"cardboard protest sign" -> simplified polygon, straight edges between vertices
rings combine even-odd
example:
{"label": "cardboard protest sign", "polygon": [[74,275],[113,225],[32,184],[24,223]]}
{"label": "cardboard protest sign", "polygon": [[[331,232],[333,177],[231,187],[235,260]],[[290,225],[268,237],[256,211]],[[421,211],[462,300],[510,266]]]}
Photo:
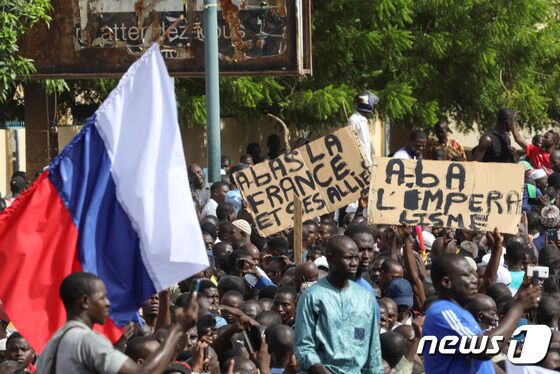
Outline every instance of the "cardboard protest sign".
{"label": "cardboard protest sign", "polygon": [[293,226],[294,202],[294,193],[303,203],[303,221],[328,213],[357,200],[367,190],[369,181],[369,166],[354,130],[350,127],[345,127],[299,148],[286,153],[278,158],[258,164],[234,174],[234,178],[248,209],[254,220],[256,228],[263,237]]}
{"label": "cardboard protest sign", "polygon": [[514,234],[518,231],[517,225],[521,217],[524,180],[524,168],[517,164],[412,160],[406,160],[376,157],[371,168],[371,178],[368,214],[370,224],[397,224],[445,227],[478,231],[489,231],[497,227],[500,232]]}

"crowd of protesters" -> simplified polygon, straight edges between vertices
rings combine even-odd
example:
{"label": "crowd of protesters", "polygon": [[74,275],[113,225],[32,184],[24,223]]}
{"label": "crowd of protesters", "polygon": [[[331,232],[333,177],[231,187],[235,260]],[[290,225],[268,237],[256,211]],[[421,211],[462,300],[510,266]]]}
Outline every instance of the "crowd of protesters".
{"label": "crowd of protesters", "polygon": [[[557,231],[560,224],[560,148],[558,132],[550,131],[527,142],[518,132],[513,111],[505,109],[498,111],[496,128],[482,136],[478,146],[469,154],[453,139],[446,120],[433,126],[434,139],[421,129],[412,132],[408,144],[394,152],[393,158],[494,162],[520,162],[525,168],[523,211],[517,235],[423,227],[419,238],[416,229],[404,226],[368,225],[365,199],[355,206],[303,222],[302,262],[296,265],[292,229],[265,238],[258,234],[231,174],[284,153],[281,138],[273,134],[267,141],[268,154],[263,154],[258,143],[250,143],[237,164],[226,156],[222,156],[222,181],[210,184],[202,167],[191,163],[187,169],[210,264],[210,268],[147,300],[140,311],[141,320],[128,324],[121,339],[113,345],[91,330],[92,325],[104,323],[109,306],[103,281],[88,273],[74,273],[64,280],[60,292],[69,321],[54,335],[39,359],[24,338],[10,325],[8,316],[0,315],[0,374],[29,372],[50,373],[298,373],[524,373],[527,367],[510,365],[507,354],[511,336],[516,327],[534,323],[549,326],[552,336],[545,359],[530,368],[534,373],[560,371],[560,252]],[[428,345],[418,354],[421,336],[481,337],[505,336],[496,354],[446,355],[428,352]],[[362,120],[378,100],[367,93],[356,104],[357,111],[351,123],[359,133]],[[12,196],[5,201],[8,205],[30,182],[22,172],[12,178]],[[548,267],[549,277],[533,280],[528,268],[538,265]],[[509,132],[524,151],[521,155],[512,150]]]}

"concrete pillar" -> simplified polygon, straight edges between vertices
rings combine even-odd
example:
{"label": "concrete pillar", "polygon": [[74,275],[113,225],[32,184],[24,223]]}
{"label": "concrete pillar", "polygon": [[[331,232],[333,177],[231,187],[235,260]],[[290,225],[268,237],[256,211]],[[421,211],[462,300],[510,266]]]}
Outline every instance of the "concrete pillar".
{"label": "concrete pillar", "polygon": [[35,82],[29,82],[24,89],[25,105],[24,118],[26,130],[26,172],[31,178],[38,171],[42,170],[58,152],[58,146],[56,133],[49,131],[49,123],[53,120],[55,111],[53,97],[48,97],[45,88]]}

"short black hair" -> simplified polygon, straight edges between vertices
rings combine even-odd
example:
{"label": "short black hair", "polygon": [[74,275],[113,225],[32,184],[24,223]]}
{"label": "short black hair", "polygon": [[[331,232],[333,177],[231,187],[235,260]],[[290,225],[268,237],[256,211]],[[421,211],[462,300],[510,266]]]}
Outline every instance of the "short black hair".
{"label": "short black hair", "polygon": [[[217,268],[218,269],[223,271],[227,274],[229,274],[230,273],[232,269],[230,265],[229,260],[230,254],[224,254],[226,255],[218,256],[213,256],[215,257],[214,261]],[[220,277],[220,282],[224,277],[228,276],[227,275]],[[223,243],[225,242],[220,242]]]}
{"label": "short black hair", "polygon": [[[246,148],[246,152],[250,154],[257,153],[257,152],[260,153],[261,149],[260,145],[258,143],[252,142],[254,143],[249,143]],[[256,162],[257,162],[257,160],[253,160]]]}
{"label": "short black hair", "polygon": [[270,310],[266,311],[263,311],[259,314],[255,318],[257,322],[266,327],[269,327],[282,324],[282,318],[277,312]]}
{"label": "short black hair", "polygon": [[495,301],[497,305],[503,302],[512,298],[512,293],[508,286],[502,283],[493,283],[486,291],[486,295],[490,296]]}
{"label": "short black hair", "polygon": [[90,295],[93,291],[95,281],[100,281],[100,278],[93,274],[85,272],[74,272],[67,276],[61,283],[59,293],[62,301],[66,308],[68,308],[72,306],[76,300],[85,295]]}
{"label": "short black hair", "polygon": [[560,251],[558,247],[554,244],[546,244],[539,253],[539,265],[543,266],[547,266],[551,268],[557,268],[560,264]]}
{"label": "short black hair", "polygon": [[267,142],[267,146],[270,147],[281,147],[282,143],[282,141],[280,137],[276,134],[272,134],[268,137]]}
{"label": "short black hair", "polygon": [[212,194],[218,190],[223,187],[229,187],[229,184],[221,181],[219,181],[214,183],[213,183],[210,188],[210,190],[211,194]]}
{"label": "short black hair", "polygon": [[243,294],[242,294],[236,290],[229,290],[223,293],[225,294],[221,295],[220,294],[220,299],[227,296],[230,297],[240,298],[242,302],[244,301],[244,297]]}
{"label": "short black hair", "polygon": [[12,175],[11,179],[12,179],[16,177],[20,177],[28,184],[32,183],[28,175],[25,171],[15,171]]}
{"label": "short black hair", "polygon": [[409,136],[410,141],[414,141],[418,139],[422,139],[423,140],[427,139],[427,135],[425,131],[420,129],[416,129],[411,132],[410,137]]}
{"label": "short black hair", "polygon": [[20,176],[16,176],[11,179],[10,184],[10,188],[14,196],[18,195],[24,191],[29,185],[29,182],[24,179],[24,178]]}
{"label": "short black hair", "polygon": [[326,221],[321,221],[319,225],[325,225],[329,227],[329,229],[334,233],[332,234],[336,234],[337,230],[337,226],[335,222],[334,221],[324,220]]}
{"label": "short black hair", "polygon": [[513,121],[513,120],[515,116],[515,112],[511,109],[505,108],[503,108],[498,111],[497,118],[497,123],[500,124],[504,124]]}
{"label": "short black hair", "polygon": [[135,362],[142,357],[144,353],[143,350],[143,345],[148,342],[153,341],[158,342],[153,337],[149,336],[145,336],[143,337],[135,337],[128,341],[126,345],[125,354]]}
{"label": "short black hair", "polygon": [[219,226],[219,233],[228,232],[231,227],[231,222],[226,220],[221,220]]}
{"label": "short black hair", "polygon": [[213,223],[206,221],[207,222],[203,222],[199,225],[201,226],[201,230],[209,234],[214,240],[215,241],[217,237],[217,229],[215,225]]}
{"label": "short black hair", "polygon": [[516,241],[510,241],[506,247],[506,254],[507,258],[511,264],[520,264],[523,262],[525,255],[525,246],[520,243]]}
{"label": "short black hair", "polygon": [[199,286],[199,292],[202,293],[208,289],[213,288],[217,288],[217,287],[211,280],[207,279],[200,279]]}
{"label": "short black hair", "polygon": [[464,257],[453,253],[444,253],[435,259],[432,264],[431,269],[431,276],[432,282],[436,290],[439,291],[441,288],[441,281],[444,277],[448,275],[450,269],[452,264],[458,261]]}
{"label": "short black hair", "polygon": [[344,235],[353,238],[354,235],[361,234],[369,234],[373,236],[374,236],[372,231],[367,225],[361,224],[354,224],[356,225],[351,225],[345,230]]}
{"label": "short black hair", "polygon": [[[222,222],[227,219],[229,215],[235,212],[235,210],[232,204],[224,201],[218,204],[216,210],[216,215],[218,219],[219,221],[220,219],[220,228],[222,223]],[[230,221],[225,221],[228,222]]]}
{"label": "short black hair", "polygon": [[240,277],[232,275],[226,275],[222,277],[218,283],[218,291],[221,298],[224,294],[229,291],[236,291],[243,295],[245,294],[245,287],[244,280]]}
{"label": "short black hair", "polygon": [[259,300],[265,298],[267,298],[273,300],[275,296],[275,295],[278,291],[278,287],[277,287],[273,285],[269,285],[271,286],[266,286],[262,288],[259,292]]}
{"label": "short black hair", "polygon": [[542,324],[549,324],[556,319],[557,319],[560,313],[560,304],[553,296],[544,295],[540,301],[537,311],[538,322]]}
{"label": "short black hair", "polygon": [[261,236],[257,231],[258,230],[252,230],[250,237],[250,242],[257,247],[259,251],[263,250],[265,246],[267,241],[265,237]]}
{"label": "short black hair", "polygon": [[316,221],[309,219],[311,220],[308,220],[304,221],[302,225],[305,226],[314,226],[317,230],[318,226],[318,223]]}
{"label": "short black hair", "polygon": [[534,212],[527,212],[527,219],[528,229],[529,231],[538,230],[540,229],[540,216],[538,213]]}
{"label": "short black hair", "polygon": [[384,260],[382,264],[381,265],[381,272],[386,274],[390,272],[391,268],[393,265],[397,265],[402,266],[398,261],[390,258],[385,260]]}
{"label": "short black hair", "polygon": [[284,254],[288,254],[289,247],[287,239],[282,236],[276,236],[278,237],[273,237],[268,240],[268,247],[271,248],[275,249]]}
{"label": "short black hair", "polygon": [[380,341],[381,345],[382,357],[391,367],[391,368],[395,367],[407,351],[407,346],[406,341],[403,335],[395,331],[391,331],[380,335]]}
{"label": "short black hair", "polygon": [[8,347],[8,346],[13,340],[20,339],[27,340],[18,332],[14,332],[7,338],[6,343],[6,347]]}
{"label": "short black hair", "polygon": [[279,287],[278,289],[275,295],[275,296],[278,294],[285,294],[290,295],[294,302],[295,303],[297,299],[297,292],[294,287],[289,286]]}

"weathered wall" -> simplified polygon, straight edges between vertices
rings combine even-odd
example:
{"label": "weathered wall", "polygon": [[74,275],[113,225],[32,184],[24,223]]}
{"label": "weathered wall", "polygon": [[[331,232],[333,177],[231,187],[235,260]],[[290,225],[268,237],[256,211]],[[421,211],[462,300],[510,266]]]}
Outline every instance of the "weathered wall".
{"label": "weathered wall", "polygon": [[[274,133],[284,139],[284,133],[281,126],[267,116],[250,122],[228,118],[222,120],[221,129],[222,153],[231,157],[233,163],[238,162],[240,155],[244,154],[247,144],[253,142],[259,143],[264,154],[267,152],[266,143],[267,137]],[[13,173],[11,159],[13,131],[18,131],[19,159],[20,169],[25,170],[26,160],[25,129],[18,130],[0,130],[0,193],[3,197],[9,190],[9,179]],[[395,126],[390,126],[391,136],[391,144],[386,147],[384,133],[385,123],[378,119],[373,119],[370,123],[370,138],[373,155],[380,156],[385,155],[389,150],[393,152],[407,143],[409,130],[399,128]],[[203,167],[207,167],[207,144],[205,127],[197,125],[195,128],[182,128],[182,138],[185,151],[185,156],[188,163],[197,163]],[[58,137],[59,149],[63,148],[79,131],[82,126],[60,126],[58,130]],[[456,132],[451,136],[459,141],[469,150],[476,145],[480,136],[476,131],[466,134]],[[335,128],[327,128],[320,134],[314,134],[308,139],[313,140],[331,131]],[[292,129],[291,142],[299,138],[301,133]],[[524,138],[530,139],[533,134],[523,131]]]}
{"label": "weathered wall", "polygon": [[[230,156],[234,163],[239,161],[239,157],[246,152],[246,146],[250,143],[254,142],[259,143],[263,154],[267,153],[266,141],[269,135],[274,134],[278,134],[283,141],[284,139],[284,132],[281,126],[271,118],[265,117],[248,123],[244,121],[229,118],[222,120],[221,127],[222,154]],[[188,163],[196,163],[206,168],[207,163],[207,143],[205,126],[198,126],[193,128],[187,128],[182,130],[183,141],[186,157]],[[375,156],[382,156],[385,149],[384,143],[384,123],[376,118],[375,120],[370,121],[370,139],[372,146],[372,151]],[[313,140],[335,130],[335,127],[327,128],[322,133],[315,133],[310,136],[308,140]],[[301,132],[290,128],[291,144],[301,136]]]}
{"label": "weathered wall", "polygon": [[15,147],[14,149],[15,143],[14,138],[17,138],[17,159],[20,166],[19,170],[25,170],[26,160],[25,150],[26,134],[25,129],[18,129],[16,130],[0,130],[0,194],[2,198],[10,191],[9,182],[14,171],[13,162]]}

